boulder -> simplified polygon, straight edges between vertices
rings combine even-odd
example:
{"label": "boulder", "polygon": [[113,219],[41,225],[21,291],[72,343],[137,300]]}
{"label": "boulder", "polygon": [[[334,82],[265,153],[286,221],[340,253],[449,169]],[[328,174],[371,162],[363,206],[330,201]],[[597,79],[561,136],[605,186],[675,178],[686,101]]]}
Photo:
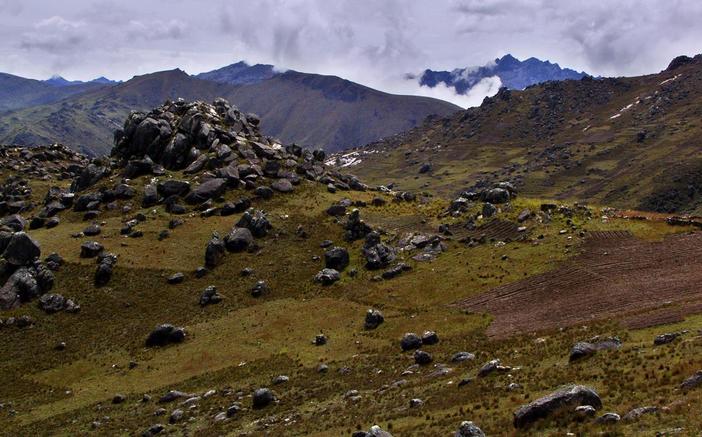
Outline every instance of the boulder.
{"label": "boulder", "polygon": [[224,237],[224,243],[227,250],[231,252],[241,252],[246,250],[254,244],[254,238],[251,232],[248,228],[235,227]]}
{"label": "boulder", "polygon": [[95,241],[89,241],[82,244],[81,247],[80,258],[92,258],[97,256],[103,252],[104,248],[101,244]]}
{"label": "boulder", "polygon": [[219,238],[219,236],[215,234],[211,238],[206,247],[205,256],[205,266],[208,268],[213,268],[220,264],[225,256],[226,250],[225,242]]}
{"label": "boulder", "polygon": [[566,408],[573,409],[578,406],[588,405],[596,409],[602,408],[602,403],[598,394],[592,389],[588,387],[579,385],[572,385],[560,389],[548,395],[538,399],[527,405],[521,407],[514,412],[514,419],[513,423],[516,428],[524,428],[539,420],[547,417],[562,409]]}
{"label": "boulder", "polygon": [[254,297],[259,297],[268,292],[269,288],[266,281],[260,280],[256,282],[256,284],[252,287],[251,291],[251,295]]}
{"label": "boulder", "polygon": [[241,198],[236,201],[232,202],[228,202],[223,205],[220,212],[221,216],[226,216],[231,215],[237,213],[241,213],[245,211],[250,208],[251,204],[250,200],[246,198]]}
{"label": "boulder", "polygon": [[66,299],[62,295],[58,294],[45,294],[40,297],[38,302],[40,308],[44,311],[49,314],[58,312],[64,310],[66,305]]}
{"label": "boulder", "polygon": [[595,419],[595,423],[598,424],[603,424],[605,425],[610,424],[614,424],[620,421],[621,419],[620,415],[612,412],[607,412],[609,413],[604,413],[604,414]]}
{"label": "boulder", "polygon": [[483,204],[482,210],[482,214],[484,218],[488,218],[492,217],[497,214],[497,209],[492,203],[486,202],[487,203]]}
{"label": "boulder", "polygon": [[375,309],[369,309],[366,313],[365,317],[364,326],[365,329],[368,330],[376,329],[378,326],[384,322],[384,316],[379,310]]}
{"label": "boulder", "polygon": [[0,220],[0,227],[5,227],[14,232],[20,232],[24,230],[28,225],[27,220],[22,217],[22,216],[18,214],[14,214],[5,217]]}
{"label": "boulder", "polygon": [[190,184],[188,181],[184,181],[172,179],[157,183],[157,192],[161,197],[166,198],[172,196],[185,196],[190,190]]}
{"label": "boulder", "polygon": [[17,266],[27,266],[33,263],[33,261],[39,258],[41,252],[39,244],[22,230],[11,235],[3,252],[3,258],[12,265]]}
{"label": "boulder", "polygon": [[406,333],[401,340],[400,344],[403,351],[408,351],[414,349],[419,349],[422,345],[422,340],[417,334],[413,333]]}
{"label": "boulder", "polygon": [[695,374],[688,378],[684,380],[680,387],[683,390],[689,390],[698,387],[702,384],[702,370],[698,370]]}
{"label": "boulder", "polygon": [[348,250],[342,247],[332,247],[325,252],[324,256],[325,262],[325,266],[330,269],[333,269],[339,271],[343,271],[349,264],[350,260]]}
{"label": "boulder", "polygon": [[170,324],[163,324],[156,327],[148,336],[145,343],[147,347],[160,346],[164,346],[173,343],[181,343],[185,338],[186,334],[184,328],[176,327]]}
{"label": "boulder", "polygon": [[245,228],[250,230],[254,237],[258,238],[265,237],[272,227],[266,215],[263,211],[250,209],[244,213],[239,221],[237,222],[236,227]]}
{"label": "boulder", "polygon": [[325,268],[316,274],[314,278],[314,281],[323,285],[330,285],[339,280],[340,280],[340,274],[337,270],[329,268]]}
{"label": "boulder", "polygon": [[634,408],[622,417],[622,420],[625,421],[630,422],[638,420],[641,416],[650,414],[654,414],[659,411],[658,407],[652,406],[646,406],[642,407]]}
{"label": "boulder", "polygon": [[422,344],[427,345],[433,345],[438,343],[439,341],[438,335],[433,331],[425,331],[423,335],[422,336]]}
{"label": "boulder", "polygon": [[471,421],[463,421],[454,435],[454,437],[485,437],[485,433],[477,426]]}
{"label": "boulder", "polygon": [[200,306],[204,306],[221,302],[222,296],[218,292],[216,286],[207,286],[204,290],[200,297],[199,302]]}
{"label": "boulder", "polygon": [[657,345],[662,345],[673,342],[674,341],[682,335],[678,332],[674,332],[672,333],[667,333],[661,334],[655,337],[654,340],[654,345],[659,346]]}
{"label": "boulder", "polygon": [[430,353],[420,350],[416,350],[413,356],[416,364],[422,365],[426,365],[430,364],[433,360],[433,358]]}
{"label": "boulder", "polygon": [[142,207],[146,208],[151,207],[155,205],[159,202],[159,198],[157,185],[152,183],[144,186],[144,194],[142,200]]}
{"label": "boulder", "polygon": [[483,193],[483,200],[490,203],[495,204],[501,204],[509,202],[511,197],[510,193],[507,189],[501,188],[495,188],[488,190]]}
{"label": "boulder", "polygon": [[615,337],[601,339],[596,337],[587,342],[579,342],[574,345],[570,353],[569,361],[573,362],[590,356],[601,350],[618,350],[621,346],[621,341]]}
{"label": "boulder", "polygon": [[35,277],[30,270],[24,267],[20,267],[10,276],[0,290],[0,308],[5,310],[17,307],[22,302],[26,302],[39,295],[41,290]]}
{"label": "boulder", "polygon": [[219,198],[226,190],[226,179],[220,178],[212,178],[200,184],[185,197],[185,201],[190,204],[199,204],[211,199]]}
{"label": "boulder", "polygon": [[253,408],[258,409],[263,408],[267,406],[272,403],[275,399],[273,394],[271,390],[267,388],[260,388],[255,390],[252,397],[252,404]]}
{"label": "boulder", "polygon": [[279,179],[277,180],[271,184],[271,188],[276,191],[283,193],[287,193],[291,192],[295,189],[294,188],[291,182],[287,179]]}
{"label": "boulder", "polygon": [[267,200],[271,199],[274,195],[274,191],[270,187],[264,186],[259,186],[254,190],[254,194],[258,197],[262,199]]}
{"label": "boulder", "polygon": [[169,285],[170,284],[179,284],[183,282],[184,280],[184,275],[182,272],[178,272],[168,277],[167,281]]}
{"label": "boulder", "polygon": [[387,267],[391,262],[395,260],[396,256],[395,250],[391,247],[382,243],[379,234],[374,231],[367,234],[364,246],[362,252],[366,260],[366,268],[373,270]]}

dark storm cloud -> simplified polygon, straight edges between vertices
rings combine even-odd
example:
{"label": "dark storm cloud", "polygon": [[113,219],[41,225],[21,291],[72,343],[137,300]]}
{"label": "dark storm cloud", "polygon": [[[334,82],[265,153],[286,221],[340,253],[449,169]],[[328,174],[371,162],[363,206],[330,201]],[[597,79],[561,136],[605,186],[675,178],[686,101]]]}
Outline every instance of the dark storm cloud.
{"label": "dark storm cloud", "polygon": [[702,52],[702,3],[698,0],[590,0],[450,0],[426,2],[391,0],[245,0],[186,1],[86,0],[0,0],[0,71],[41,78],[57,73],[80,80],[102,75],[125,80],[136,74],[179,67],[193,74],[240,60],[271,63],[283,68],[328,74],[334,74],[391,92],[429,95],[452,100],[463,105],[479,103],[484,95],[495,91],[500,82],[494,78],[481,84],[467,97],[455,97],[449,89],[422,89],[402,79],[404,73],[421,71],[425,68],[444,69],[480,65],[509,52],[520,58],[534,56],[598,75],[632,75],[659,71],[677,54]]}

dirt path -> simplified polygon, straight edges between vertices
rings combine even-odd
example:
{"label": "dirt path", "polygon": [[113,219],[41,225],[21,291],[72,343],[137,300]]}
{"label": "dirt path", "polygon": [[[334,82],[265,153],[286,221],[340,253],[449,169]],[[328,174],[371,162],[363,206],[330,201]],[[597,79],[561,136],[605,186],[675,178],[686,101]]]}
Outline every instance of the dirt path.
{"label": "dirt path", "polygon": [[702,232],[671,236],[660,242],[646,242],[635,239],[629,233],[613,232],[600,232],[588,237],[583,253],[554,270],[511,284],[499,287],[481,295],[457,302],[458,306],[473,312],[486,312],[494,316],[494,321],[488,329],[488,335],[499,338],[517,334],[587,323],[595,320],[617,319],[632,327],[643,327],[679,320],[687,314],[702,312]]}

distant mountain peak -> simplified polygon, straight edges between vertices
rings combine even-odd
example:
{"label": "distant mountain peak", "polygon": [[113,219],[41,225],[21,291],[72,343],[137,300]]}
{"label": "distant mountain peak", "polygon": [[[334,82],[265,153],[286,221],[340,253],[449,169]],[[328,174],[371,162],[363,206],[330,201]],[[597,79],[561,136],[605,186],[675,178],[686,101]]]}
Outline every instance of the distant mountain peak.
{"label": "distant mountain peak", "polygon": [[[500,58],[496,58],[493,63],[489,63],[483,66],[475,67],[457,68],[451,71],[435,71],[427,69],[418,77],[419,83],[424,86],[434,87],[441,83],[455,89],[458,94],[464,94],[483,79],[498,76],[502,82],[502,86],[512,89],[522,89],[535,84],[556,80],[578,80],[588,74],[566,68],[562,68],[556,63],[532,57],[521,61],[509,53]],[[416,79],[417,78],[408,74],[407,78]]]}
{"label": "distant mountain peak", "polygon": [[46,84],[57,87],[62,87],[69,86],[80,85],[88,83],[109,85],[119,83],[102,76],[87,82],[82,81],[78,80],[70,81],[66,79],[62,76],[58,74],[53,74],[49,79],[42,81]]}
{"label": "distant mountain peak", "polygon": [[279,74],[273,65],[265,64],[259,64],[251,65],[245,61],[240,61],[215,70],[198,74],[194,76],[199,79],[228,84],[239,85],[254,84],[271,78]]}

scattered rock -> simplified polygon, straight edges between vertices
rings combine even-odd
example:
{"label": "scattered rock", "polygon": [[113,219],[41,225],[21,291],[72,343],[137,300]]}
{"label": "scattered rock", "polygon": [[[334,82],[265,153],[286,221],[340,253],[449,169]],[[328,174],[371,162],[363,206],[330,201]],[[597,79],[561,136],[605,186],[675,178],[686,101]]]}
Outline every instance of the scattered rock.
{"label": "scattered rock", "polygon": [[461,362],[465,361],[474,360],[475,359],[475,355],[471,353],[467,352],[457,352],[452,356],[451,361],[454,362]]}
{"label": "scattered rock", "polygon": [[92,258],[98,256],[104,250],[103,246],[99,243],[95,241],[89,241],[81,245],[81,249],[80,256],[82,258]]}
{"label": "scattered rock", "polygon": [[349,264],[350,260],[348,251],[342,247],[332,247],[326,251],[324,256],[325,260],[325,266],[329,269],[333,269],[339,272],[343,271]]}
{"label": "scattered rock", "polygon": [[401,340],[400,344],[403,351],[408,351],[414,349],[419,349],[422,345],[422,340],[417,334],[413,333],[406,333]]}
{"label": "scattered rock", "polygon": [[366,330],[370,330],[375,329],[384,322],[384,316],[379,310],[375,309],[369,309],[366,314],[365,318],[364,327]]}
{"label": "scattered rock", "polygon": [[578,342],[573,347],[570,354],[569,361],[573,362],[590,356],[601,350],[618,350],[621,346],[621,341],[616,337],[601,339],[596,337],[587,342]]}
{"label": "scattered rock", "polygon": [[595,421],[595,423],[600,424],[613,424],[619,422],[621,419],[620,415],[612,412],[608,412],[598,417]]}
{"label": "scattered rock", "polygon": [[145,343],[147,347],[160,346],[164,346],[171,343],[181,343],[185,338],[186,334],[184,328],[176,327],[170,324],[163,324],[156,327],[148,336]]}
{"label": "scattered rock", "polygon": [[222,301],[222,296],[217,292],[217,288],[211,285],[206,287],[200,297],[199,302],[200,306],[204,306],[212,304],[216,304]]}
{"label": "scattered rock", "polygon": [[454,437],[485,437],[485,433],[477,426],[471,421],[463,421],[454,435]]}
{"label": "scattered rock", "polygon": [[640,407],[633,409],[623,416],[622,419],[624,421],[633,421],[638,420],[641,416],[649,414],[654,414],[659,411],[658,407],[652,406],[647,406],[643,407]]}
{"label": "scattered rock", "polygon": [[438,335],[433,331],[425,331],[422,337],[422,344],[427,345],[433,345],[438,343],[439,341]]}
{"label": "scattered rock", "polygon": [[314,281],[321,284],[326,286],[334,283],[341,279],[340,277],[340,273],[336,270],[330,268],[326,268],[315,274]]}
{"label": "scattered rock", "polygon": [[684,380],[680,387],[680,388],[684,390],[688,390],[693,389],[701,385],[702,385],[702,370],[699,370],[692,376]]}
{"label": "scattered rock", "polygon": [[218,234],[214,234],[208,243],[206,248],[205,255],[205,266],[208,268],[213,268],[220,264],[225,256],[226,250],[225,242],[219,238]]}
{"label": "scattered rock", "polygon": [[252,400],[253,404],[253,408],[259,409],[267,406],[275,400],[274,396],[271,390],[267,388],[260,388],[255,390],[253,394]]}
{"label": "scattered rock", "polygon": [[252,287],[251,291],[251,295],[254,297],[259,297],[269,292],[269,288],[266,281],[262,280],[260,280],[256,282],[256,284]]}
{"label": "scattered rock", "polygon": [[654,345],[661,345],[673,342],[674,341],[681,335],[679,332],[675,332],[671,333],[666,333],[656,336],[654,340]]}
{"label": "scattered rock", "polygon": [[179,284],[183,282],[184,280],[184,275],[182,272],[178,272],[170,276],[167,280],[168,284]]}
{"label": "scattered rock", "polygon": [[416,350],[414,354],[414,359],[416,363],[417,364],[421,365],[425,365],[430,364],[433,360],[432,355],[427,352],[420,350]]}
{"label": "scattered rock", "polygon": [[571,385],[558,390],[548,395],[538,399],[527,405],[523,406],[514,412],[514,424],[515,428],[524,428],[538,420],[545,418],[562,409],[586,405],[590,406],[596,409],[602,408],[602,403],[598,394],[592,389],[588,387],[577,385]]}

